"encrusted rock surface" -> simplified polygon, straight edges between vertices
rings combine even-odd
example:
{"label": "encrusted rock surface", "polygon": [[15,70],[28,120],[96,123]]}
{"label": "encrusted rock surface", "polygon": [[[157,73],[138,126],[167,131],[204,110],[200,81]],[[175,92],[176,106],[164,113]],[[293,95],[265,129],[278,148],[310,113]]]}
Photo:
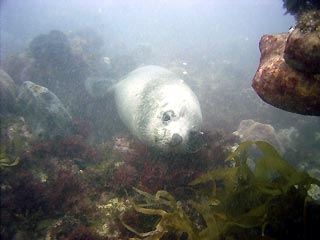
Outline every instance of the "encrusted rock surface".
{"label": "encrusted rock surface", "polygon": [[320,115],[320,74],[317,74],[302,72],[293,68],[285,62],[284,55],[284,51],[288,36],[287,32],[286,34],[269,35],[265,35],[261,38],[259,47],[261,53],[260,64],[253,79],[252,86],[258,95],[266,102],[278,108],[288,111],[301,114],[310,115]]}
{"label": "encrusted rock surface", "polygon": [[312,73],[316,74],[320,73],[320,32],[308,32],[304,33],[299,29],[297,28],[290,33],[289,33],[286,44],[284,52],[284,56],[285,62],[293,68],[300,71],[308,73]]}

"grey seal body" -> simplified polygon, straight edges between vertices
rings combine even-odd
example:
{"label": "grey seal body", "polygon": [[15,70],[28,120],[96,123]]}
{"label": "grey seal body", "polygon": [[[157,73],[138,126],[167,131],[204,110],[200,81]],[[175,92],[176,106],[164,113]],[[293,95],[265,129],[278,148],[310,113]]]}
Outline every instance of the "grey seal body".
{"label": "grey seal body", "polygon": [[188,151],[190,148],[190,137],[200,133],[202,121],[202,115],[198,99],[191,89],[184,83],[184,81],[168,70],[162,67],[150,65],[138,68],[130,73],[114,87],[116,104],[119,115],[121,119],[131,132],[135,136],[143,142],[149,145],[165,151]]}

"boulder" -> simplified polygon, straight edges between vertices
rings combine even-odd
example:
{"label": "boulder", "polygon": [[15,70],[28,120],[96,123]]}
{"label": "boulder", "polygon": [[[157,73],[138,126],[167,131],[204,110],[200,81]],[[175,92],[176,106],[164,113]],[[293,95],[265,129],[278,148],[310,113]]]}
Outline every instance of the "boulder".
{"label": "boulder", "polygon": [[[260,39],[260,51],[261,53],[260,64],[253,79],[252,86],[258,95],[266,102],[276,107],[287,111],[307,115],[320,115],[320,74],[310,73],[315,71],[303,72],[291,66],[293,65],[302,67],[301,63],[294,62],[292,55],[286,57],[287,60],[284,59],[284,52],[288,37],[288,33],[285,34],[265,35]],[[310,64],[307,61],[308,56],[305,56],[306,64]],[[299,57],[300,62],[303,61]],[[316,63],[318,67],[320,63]],[[288,61],[291,64],[287,64]]]}
{"label": "boulder", "polygon": [[49,66],[53,68],[59,68],[59,70],[64,69],[69,66],[70,61],[72,56],[71,53],[71,49],[69,41],[65,34],[57,30],[53,30],[48,34],[42,34],[34,38],[30,43],[29,49],[31,55],[39,66]]}
{"label": "boulder", "polygon": [[290,33],[289,34],[286,43],[284,53],[284,57],[286,64],[299,71],[309,73],[320,74],[320,32],[304,32],[297,28]]}
{"label": "boulder", "polygon": [[14,82],[11,78],[4,70],[0,69],[0,103],[1,101],[0,108],[0,114],[2,115],[6,115],[15,111],[16,107],[16,99],[15,101],[16,95],[16,87]]}
{"label": "boulder", "polygon": [[30,81],[26,81],[21,85],[19,93],[17,98],[20,109],[20,113],[25,119],[33,134],[41,138],[51,138],[56,136],[60,136],[68,134],[71,130],[71,122],[72,118],[70,114],[56,95],[44,87],[36,84]]}

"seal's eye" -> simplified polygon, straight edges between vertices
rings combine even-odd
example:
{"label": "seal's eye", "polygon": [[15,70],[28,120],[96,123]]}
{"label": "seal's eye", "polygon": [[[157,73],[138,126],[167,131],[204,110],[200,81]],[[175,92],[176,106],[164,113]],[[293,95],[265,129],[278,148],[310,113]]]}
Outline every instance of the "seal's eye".
{"label": "seal's eye", "polygon": [[164,112],[162,116],[162,121],[165,122],[169,122],[172,118],[173,116],[174,118],[174,112],[170,110],[171,111]]}

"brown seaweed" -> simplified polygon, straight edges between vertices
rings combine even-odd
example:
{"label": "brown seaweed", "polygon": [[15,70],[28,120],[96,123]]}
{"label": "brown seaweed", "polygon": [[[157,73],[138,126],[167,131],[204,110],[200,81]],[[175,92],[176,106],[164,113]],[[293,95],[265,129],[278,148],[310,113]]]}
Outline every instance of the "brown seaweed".
{"label": "brown seaweed", "polygon": [[[265,142],[245,142],[240,145],[237,150],[229,155],[225,162],[234,161],[233,167],[222,167],[201,175],[189,184],[196,194],[185,202],[178,201],[168,192],[161,190],[154,195],[135,189],[144,199],[145,203],[134,204],[134,208],[137,212],[147,215],[158,215],[162,218],[154,224],[154,230],[144,233],[140,233],[130,226],[123,222],[125,227],[139,236],[131,239],[167,239],[166,234],[170,232],[176,234],[176,240],[186,236],[190,240],[199,240],[228,238],[253,239],[271,239],[276,238],[282,234],[277,232],[282,230],[275,227],[275,222],[279,221],[288,209],[298,217],[295,221],[301,223],[301,227],[295,231],[303,232],[305,228],[305,209],[308,203],[312,201],[307,192],[312,184],[320,183],[305,173],[296,171],[291,165],[282,159],[273,146]],[[255,145],[260,151],[262,156],[255,159],[255,167],[249,167],[247,163],[249,157],[245,150]],[[205,223],[200,226],[191,220],[198,213]],[[190,204],[196,213],[191,213],[184,210],[184,206]]]}

